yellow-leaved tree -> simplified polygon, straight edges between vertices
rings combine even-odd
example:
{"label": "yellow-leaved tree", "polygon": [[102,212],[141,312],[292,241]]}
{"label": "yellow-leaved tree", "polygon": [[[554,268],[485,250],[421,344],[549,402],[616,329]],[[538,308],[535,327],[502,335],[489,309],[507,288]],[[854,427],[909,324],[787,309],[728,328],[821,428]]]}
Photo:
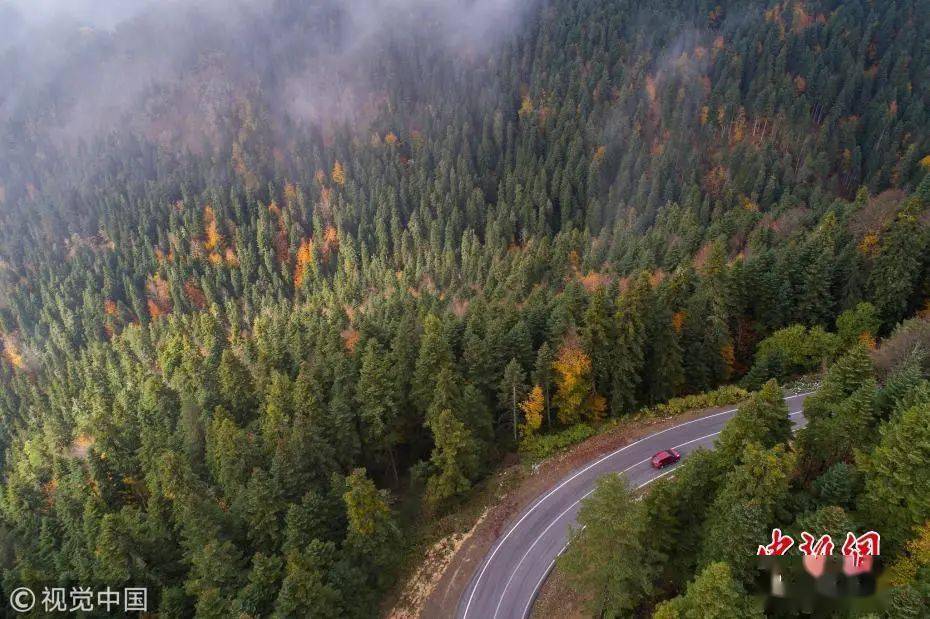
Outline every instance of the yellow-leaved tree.
{"label": "yellow-leaved tree", "polygon": [[525,439],[531,437],[538,431],[542,424],[543,414],[545,407],[545,400],[543,391],[541,385],[535,385],[527,397],[520,405],[520,407],[524,414],[524,423],[520,425],[521,436]]}
{"label": "yellow-leaved tree", "polygon": [[905,546],[906,553],[891,566],[888,572],[888,581],[895,586],[905,586],[914,584],[917,579],[918,572],[930,566],[930,520],[916,529],[916,534]]}
{"label": "yellow-leaved tree", "polygon": [[336,161],[333,167],[332,174],[332,181],[341,186],[345,184],[346,178],[344,169],[342,165],[339,161]]}
{"label": "yellow-leaved tree", "polygon": [[557,412],[557,418],[560,423],[568,425],[584,420],[597,420],[601,418],[606,408],[606,402],[603,397],[595,393],[593,385],[591,360],[576,340],[571,337],[560,348],[552,368],[555,372],[556,392],[553,399]]}

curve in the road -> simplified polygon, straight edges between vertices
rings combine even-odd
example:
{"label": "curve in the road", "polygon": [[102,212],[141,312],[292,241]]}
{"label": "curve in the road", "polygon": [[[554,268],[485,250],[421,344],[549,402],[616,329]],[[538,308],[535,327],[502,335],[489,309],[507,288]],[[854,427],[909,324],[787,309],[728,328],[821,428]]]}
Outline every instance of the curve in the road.
{"label": "curve in the road", "polygon": [[[456,615],[463,619],[522,619],[528,615],[539,590],[566,545],[570,527],[574,525],[581,501],[593,491],[597,479],[606,473],[625,473],[630,483],[640,488],[672,472],[674,468],[657,471],[648,466],[651,456],[658,451],[672,447],[682,452],[683,456],[701,446],[712,447],[714,439],[738,409],[734,408],[695,419],[651,434],[600,457],[567,477],[527,508],[497,543],[478,569],[461,600]],[[785,397],[792,419],[802,416],[802,405],[807,393]]]}

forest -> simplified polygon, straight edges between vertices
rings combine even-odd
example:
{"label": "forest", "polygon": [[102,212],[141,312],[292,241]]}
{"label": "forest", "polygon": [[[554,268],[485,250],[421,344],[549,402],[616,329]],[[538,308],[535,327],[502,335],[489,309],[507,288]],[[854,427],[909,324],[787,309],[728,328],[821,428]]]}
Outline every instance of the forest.
{"label": "forest", "polygon": [[[227,36],[209,3],[169,19],[154,9],[109,27],[55,23],[58,56],[35,61],[26,18],[0,2],[10,44],[0,44],[0,400],[0,560],[4,597],[16,586],[147,586],[159,617],[376,616],[421,523],[456,508],[504,459],[536,437],[736,382],[756,391],[713,452],[694,457],[639,503],[620,482],[606,480],[601,491],[617,530],[589,528],[572,548],[580,591],[600,586],[592,611],[604,616],[698,617],[709,596],[727,604],[717,617],[755,614],[747,561],[735,540],[763,544],[773,524],[839,529],[876,521],[887,541],[899,616],[923,616],[930,604],[930,486],[918,470],[930,460],[930,334],[930,2],[926,0],[660,0],[538,0],[500,20],[476,1],[444,14],[427,2],[400,2],[384,25],[360,24],[367,3],[243,0],[242,23]],[[819,392],[808,401],[809,427],[791,441],[776,382],[827,368]],[[100,78],[148,66],[166,31],[177,39],[161,80],[117,89]],[[647,523],[639,505],[688,504],[688,513],[648,512],[667,522],[668,537],[636,535]],[[654,558],[642,574],[604,553]],[[601,543],[621,530],[630,549]],[[689,555],[687,568],[673,569],[665,557]],[[462,15],[474,20],[451,36],[449,24]],[[46,64],[57,82],[39,79]],[[692,540],[671,533],[700,529]]]}
{"label": "forest", "polygon": [[[583,593],[592,616],[651,616],[657,619],[816,616],[863,617],[926,617],[930,605],[930,481],[922,465],[930,451],[930,383],[927,379],[930,321],[919,317],[903,322],[879,347],[870,349],[867,342],[855,342],[827,369],[816,393],[808,397],[803,408],[808,423],[791,438],[791,424],[781,388],[774,379],[767,382],[741,406],[719,436],[714,451],[698,449],[671,476],[659,479],[640,502],[620,476],[604,476],[583,507],[568,550],[559,562],[573,588]],[[829,534],[836,556],[845,551],[848,532],[879,531],[882,570],[871,586],[855,591],[850,579],[840,581],[852,596],[763,597],[772,590],[771,579],[748,548],[767,545],[776,526],[799,547],[807,531],[816,538]],[[781,563],[786,582],[797,582],[804,570],[799,561]]]}

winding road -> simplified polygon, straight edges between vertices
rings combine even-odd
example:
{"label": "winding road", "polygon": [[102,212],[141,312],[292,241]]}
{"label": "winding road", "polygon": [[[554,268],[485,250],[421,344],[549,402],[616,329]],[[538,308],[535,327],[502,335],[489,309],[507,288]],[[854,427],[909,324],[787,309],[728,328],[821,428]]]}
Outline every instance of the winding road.
{"label": "winding road", "polygon": [[[581,501],[593,491],[597,479],[606,473],[623,473],[633,486],[640,488],[674,471],[674,467],[658,471],[650,467],[649,459],[657,452],[671,447],[681,451],[684,462],[688,453],[699,447],[712,448],[714,440],[725,424],[736,412],[735,408],[695,419],[652,434],[598,458],[572,473],[523,511],[498,541],[477,570],[459,603],[456,616],[465,619],[522,619],[528,616],[540,588],[566,545],[570,528],[576,525],[576,517]],[[795,427],[804,424],[802,412],[803,402],[808,393],[785,397]]]}

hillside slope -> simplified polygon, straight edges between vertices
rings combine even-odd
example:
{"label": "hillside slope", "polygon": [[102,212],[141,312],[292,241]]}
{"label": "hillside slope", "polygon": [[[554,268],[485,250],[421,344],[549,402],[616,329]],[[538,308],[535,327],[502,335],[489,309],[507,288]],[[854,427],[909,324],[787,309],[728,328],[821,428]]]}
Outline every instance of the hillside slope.
{"label": "hillside slope", "polygon": [[3,450],[0,510],[4,590],[41,583],[144,585],[165,616],[261,615],[370,616],[419,520],[450,508],[509,451],[536,436],[741,379],[753,367],[757,343],[796,323],[827,342],[794,364],[768,352],[748,381],[810,369],[835,356],[846,334],[872,341],[926,306],[930,290],[929,2],[582,1],[433,3],[302,3],[285,0],[243,0],[233,11],[204,0],[189,7],[151,8],[103,25],[65,19],[38,25],[8,5],[0,106],[0,441]]}

